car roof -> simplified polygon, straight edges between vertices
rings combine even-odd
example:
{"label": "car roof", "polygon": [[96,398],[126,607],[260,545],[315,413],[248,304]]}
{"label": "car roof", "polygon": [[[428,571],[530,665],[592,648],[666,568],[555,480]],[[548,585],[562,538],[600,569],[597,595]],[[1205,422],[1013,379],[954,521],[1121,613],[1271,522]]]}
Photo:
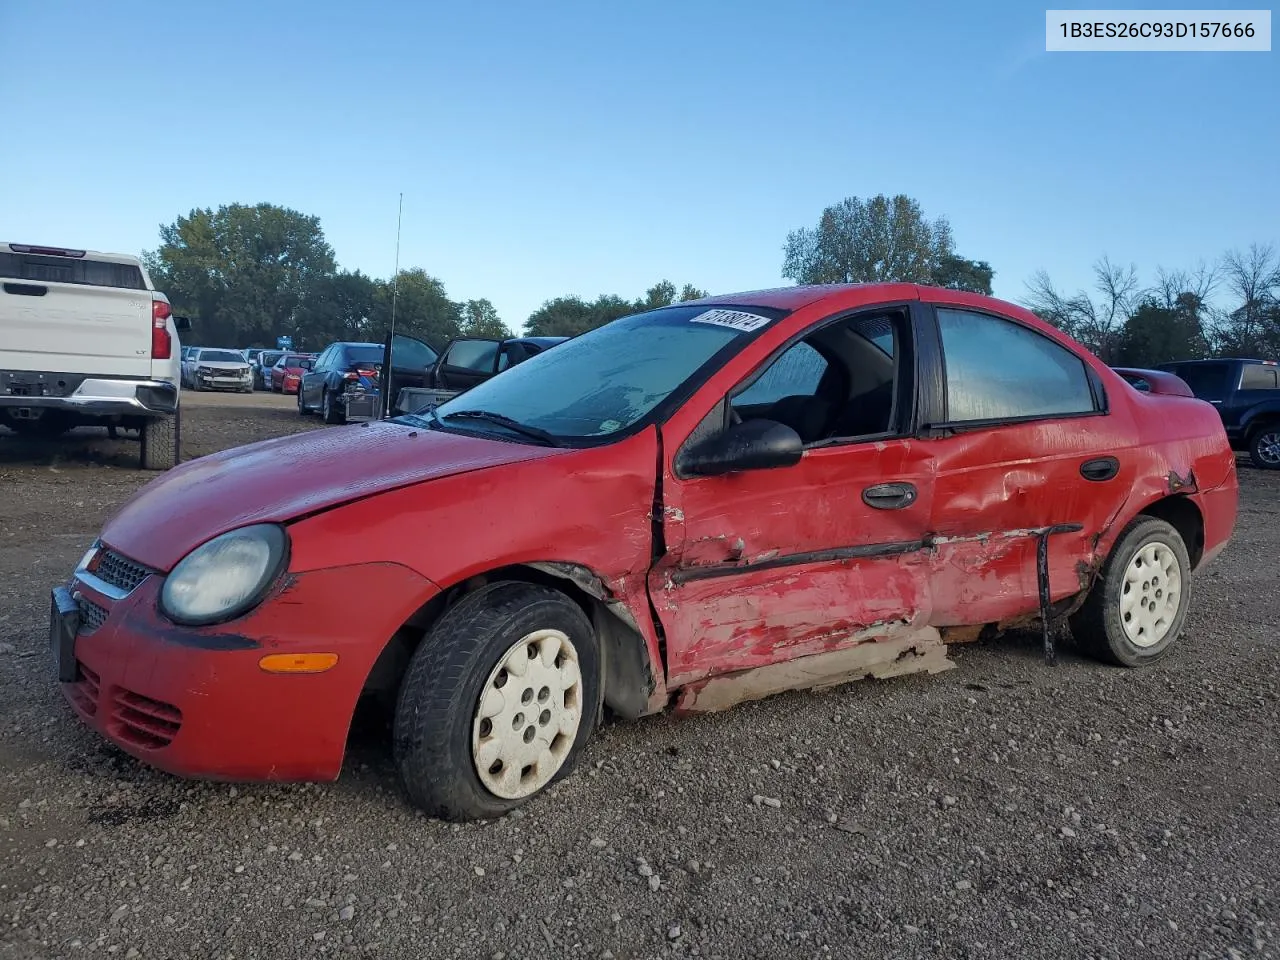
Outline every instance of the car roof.
{"label": "car roof", "polygon": [[570,337],[556,336],[530,336],[524,337],[511,338],[508,342],[519,343],[527,343],[545,347],[555,345],[567,341]]}
{"label": "car roof", "polygon": [[345,341],[339,341],[330,346],[349,347],[365,347],[382,349],[385,345],[380,343]]}

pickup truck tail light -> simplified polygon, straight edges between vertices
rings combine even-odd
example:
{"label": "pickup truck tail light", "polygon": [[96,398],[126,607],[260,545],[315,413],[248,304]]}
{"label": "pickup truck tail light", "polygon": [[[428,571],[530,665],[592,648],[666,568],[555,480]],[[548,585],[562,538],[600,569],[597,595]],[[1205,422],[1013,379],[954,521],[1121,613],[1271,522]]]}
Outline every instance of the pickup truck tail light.
{"label": "pickup truck tail light", "polygon": [[152,310],[153,319],[151,355],[153,360],[166,360],[171,358],[172,346],[172,339],[167,327],[167,321],[171,314],[171,307],[167,302],[160,300],[153,300]]}

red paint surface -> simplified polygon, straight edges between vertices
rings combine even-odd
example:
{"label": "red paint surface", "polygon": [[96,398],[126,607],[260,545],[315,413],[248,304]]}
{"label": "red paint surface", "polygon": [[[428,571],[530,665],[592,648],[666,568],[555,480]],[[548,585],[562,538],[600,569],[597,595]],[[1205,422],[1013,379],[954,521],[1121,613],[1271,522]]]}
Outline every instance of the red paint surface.
{"label": "red paint surface", "polygon": [[[173,772],[236,778],[327,778],[337,774],[353,704],[374,661],[398,627],[435,593],[499,568],[532,563],[574,564],[591,572],[610,601],[624,606],[640,630],[656,681],[649,707],[659,710],[678,686],[918,628],[996,622],[1036,612],[1035,539],[1027,531],[1057,523],[1082,523],[1083,531],[1050,538],[1050,570],[1054,600],[1077,593],[1082,571],[1098,567],[1123,527],[1148,505],[1178,491],[1204,514],[1208,558],[1230,537],[1237,505],[1234,460],[1215,410],[1196,399],[1137,393],[1091,355],[1083,356],[1107,387],[1108,415],[1009,425],[936,439],[907,438],[811,449],[795,467],[710,478],[678,480],[671,465],[683,441],[726,394],[768,360],[774,350],[819,320],[864,305],[924,298],[1003,313],[1082,353],[1077,346],[1021,309],[979,296],[898,285],[791,289],[726,298],[725,303],[785,306],[797,311],[762,334],[709,378],[667,422],[602,448],[556,449],[383,424],[345,427],[274,440],[199,459],[156,480],[126,504],[104,529],[103,540],[123,554],[163,572],[212,536],[252,522],[286,522],[292,543],[286,585],[245,618],[198,633],[232,632],[257,644],[255,650],[193,650],[154,609],[161,573],[113,608],[103,629],[81,640],[77,651],[107,689],[125,689],[178,707],[185,719],[171,746],[134,753]],[[339,652],[339,667],[317,676],[272,677],[255,666],[263,652]],[[785,555],[894,542],[926,545],[903,555],[824,560],[761,570],[753,566]],[[912,481],[920,497],[904,511],[874,511],[860,500],[863,487],[892,480]],[[1108,483],[1089,483],[1078,474],[1081,462],[1107,454],[1120,460],[1121,474]],[[680,574],[712,566],[735,568],[729,576],[680,582]],[[88,721],[121,743],[100,713]]]}

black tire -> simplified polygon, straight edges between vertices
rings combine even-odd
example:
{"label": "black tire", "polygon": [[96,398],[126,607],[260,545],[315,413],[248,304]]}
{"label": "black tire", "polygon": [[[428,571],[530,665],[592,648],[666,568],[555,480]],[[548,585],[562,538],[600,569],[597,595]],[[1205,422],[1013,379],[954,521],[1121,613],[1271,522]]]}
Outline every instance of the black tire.
{"label": "black tire", "polygon": [[40,417],[33,419],[21,419],[6,417],[2,422],[18,435],[26,439],[45,440],[55,439],[70,430],[72,425],[69,419],[55,410],[45,410]]}
{"label": "black tire", "polygon": [[[1177,530],[1165,521],[1141,514],[1120,536],[1084,604],[1070,621],[1073,636],[1083,652],[1098,660],[1127,667],[1145,666],[1164,657],[1182,630],[1191,600],[1191,565],[1186,545]],[[1163,573],[1140,583],[1130,578],[1130,566],[1138,555],[1152,544],[1160,547],[1176,561],[1180,580],[1178,604],[1164,632],[1156,642],[1147,646],[1140,645],[1130,638],[1125,625],[1127,614],[1122,613],[1121,600],[1134,591],[1146,591],[1154,604],[1164,599],[1163,587],[1169,586]]]}
{"label": "black tire", "polygon": [[1273,470],[1280,469],[1280,421],[1266,423],[1254,429],[1250,439],[1250,454],[1252,462],[1257,468]]}
{"label": "black tire", "polygon": [[310,415],[310,411],[305,405],[303,399],[303,393],[300,386],[296,396],[297,407],[299,415],[304,417]]}
{"label": "black tire", "polygon": [[141,445],[140,460],[142,469],[156,471],[169,469],[177,465],[180,459],[180,409],[171,416],[152,418],[145,421],[141,429]]}
{"label": "black tire", "polygon": [[322,416],[325,423],[339,425],[346,423],[346,411],[342,404],[333,402],[331,392],[326,388],[322,390],[321,405]]}
{"label": "black tire", "polygon": [[[412,803],[430,815],[453,821],[496,818],[527,802],[570,773],[595,727],[601,704],[600,653],[591,623],[578,605],[555,589],[507,580],[488,585],[464,597],[437,621],[414,653],[399,691],[393,727],[393,753],[401,781]],[[472,753],[473,732],[478,731],[476,713],[492,673],[517,644],[537,630],[556,630],[568,637],[577,655],[580,674],[580,725],[562,763],[544,785],[525,796],[510,798],[497,795],[483,784]]]}

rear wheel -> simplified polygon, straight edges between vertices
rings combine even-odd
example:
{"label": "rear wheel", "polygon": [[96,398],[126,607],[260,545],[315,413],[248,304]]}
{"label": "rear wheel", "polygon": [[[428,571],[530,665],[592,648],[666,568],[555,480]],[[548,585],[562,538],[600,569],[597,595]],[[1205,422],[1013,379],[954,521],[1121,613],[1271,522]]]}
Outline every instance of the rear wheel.
{"label": "rear wheel", "polygon": [[399,693],[394,724],[393,749],[401,780],[413,803],[430,814],[452,820],[495,818],[522,804],[570,772],[592,732],[600,706],[600,654],[591,624],[579,606],[556,590],[519,582],[498,582],[465,596],[433,626],[414,654]]}
{"label": "rear wheel", "polygon": [[1082,608],[1071,619],[1072,634],[1085,652],[1097,659],[1128,667],[1144,666],[1163,657],[1182,630],[1190,600],[1191,565],[1185,543],[1175,527],[1162,520],[1140,515],[1119,538]]}
{"label": "rear wheel", "polygon": [[1250,444],[1250,453],[1253,464],[1262,469],[1280,469],[1280,421],[1265,423],[1254,431]]}
{"label": "rear wheel", "polygon": [[178,465],[180,457],[180,409],[171,416],[147,419],[143,424],[141,430],[141,465],[144,470],[166,470]]}
{"label": "rear wheel", "polygon": [[322,393],[321,405],[324,422],[330,424],[344,424],[346,420],[345,408],[333,399],[332,393],[326,388]]}

